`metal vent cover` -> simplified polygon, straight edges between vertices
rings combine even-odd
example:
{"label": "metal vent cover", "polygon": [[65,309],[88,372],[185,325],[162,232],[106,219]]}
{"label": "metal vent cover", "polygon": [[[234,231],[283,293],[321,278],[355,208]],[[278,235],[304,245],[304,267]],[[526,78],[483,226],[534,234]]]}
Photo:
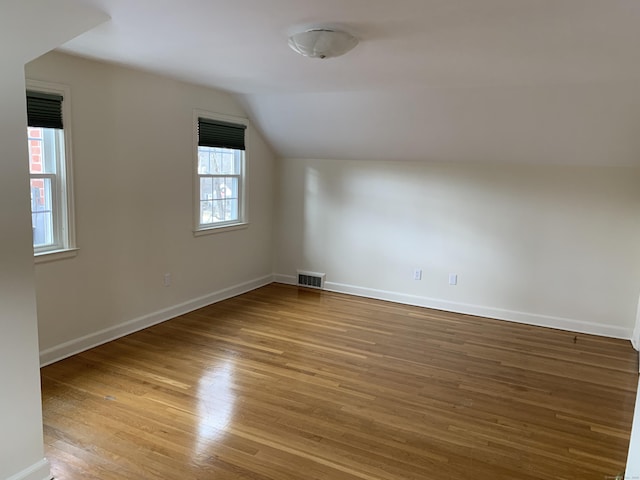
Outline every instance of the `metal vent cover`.
{"label": "metal vent cover", "polygon": [[300,286],[321,289],[324,287],[324,282],[325,274],[321,273],[305,271],[297,270],[298,277],[297,284]]}

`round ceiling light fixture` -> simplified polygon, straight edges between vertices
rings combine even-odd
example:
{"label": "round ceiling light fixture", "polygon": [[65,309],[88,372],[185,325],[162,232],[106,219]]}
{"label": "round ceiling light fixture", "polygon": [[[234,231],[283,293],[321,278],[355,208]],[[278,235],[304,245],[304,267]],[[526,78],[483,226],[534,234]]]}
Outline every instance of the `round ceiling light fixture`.
{"label": "round ceiling light fixture", "polygon": [[358,43],[358,39],[347,32],[325,28],[315,28],[309,30],[297,33],[289,37],[288,42],[289,46],[296,52],[304,56],[323,59],[340,56],[346,53],[355,47]]}

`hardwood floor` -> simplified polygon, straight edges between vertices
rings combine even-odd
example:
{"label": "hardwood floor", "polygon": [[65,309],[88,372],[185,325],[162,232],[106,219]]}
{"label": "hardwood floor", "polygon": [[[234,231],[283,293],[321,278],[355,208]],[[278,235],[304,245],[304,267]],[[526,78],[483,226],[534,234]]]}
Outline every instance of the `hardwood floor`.
{"label": "hardwood floor", "polygon": [[637,383],[637,355],[629,342],[571,333],[274,284],[202,309],[75,356],[42,369],[45,448],[54,475],[60,480],[115,479],[342,479],[346,480],[453,479],[495,480],[572,479],[608,479],[624,471]]}

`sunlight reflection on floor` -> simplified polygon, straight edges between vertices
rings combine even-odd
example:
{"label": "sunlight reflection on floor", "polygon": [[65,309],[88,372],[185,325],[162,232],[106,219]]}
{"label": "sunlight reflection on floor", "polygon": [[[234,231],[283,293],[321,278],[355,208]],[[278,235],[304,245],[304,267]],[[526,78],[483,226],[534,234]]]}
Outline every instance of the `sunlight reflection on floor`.
{"label": "sunlight reflection on floor", "polygon": [[227,360],[220,364],[210,367],[200,379],[198,389],[198,433],[196,443],[196,455],[204,455],[210,452],[210,447],[224,436],[226,428],[232,420],[236,398],[233,390],[234,370],[233,362]]}

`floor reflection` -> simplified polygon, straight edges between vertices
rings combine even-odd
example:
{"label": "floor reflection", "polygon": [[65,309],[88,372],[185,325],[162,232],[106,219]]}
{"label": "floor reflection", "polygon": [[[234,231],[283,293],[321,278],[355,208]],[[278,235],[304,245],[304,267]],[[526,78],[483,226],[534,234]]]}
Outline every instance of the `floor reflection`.
{"label": "floor reflection", "polygon": [[196,451],[199,456],[211,453],[210,447],[224,436],[227,427],[231,421],[233,416],[235,397],[233,390],[234,366],[232,362],[228,360],[222,363],[209,368],[205,374],[200,378],[198,389],[198,433],[196,445]]}

